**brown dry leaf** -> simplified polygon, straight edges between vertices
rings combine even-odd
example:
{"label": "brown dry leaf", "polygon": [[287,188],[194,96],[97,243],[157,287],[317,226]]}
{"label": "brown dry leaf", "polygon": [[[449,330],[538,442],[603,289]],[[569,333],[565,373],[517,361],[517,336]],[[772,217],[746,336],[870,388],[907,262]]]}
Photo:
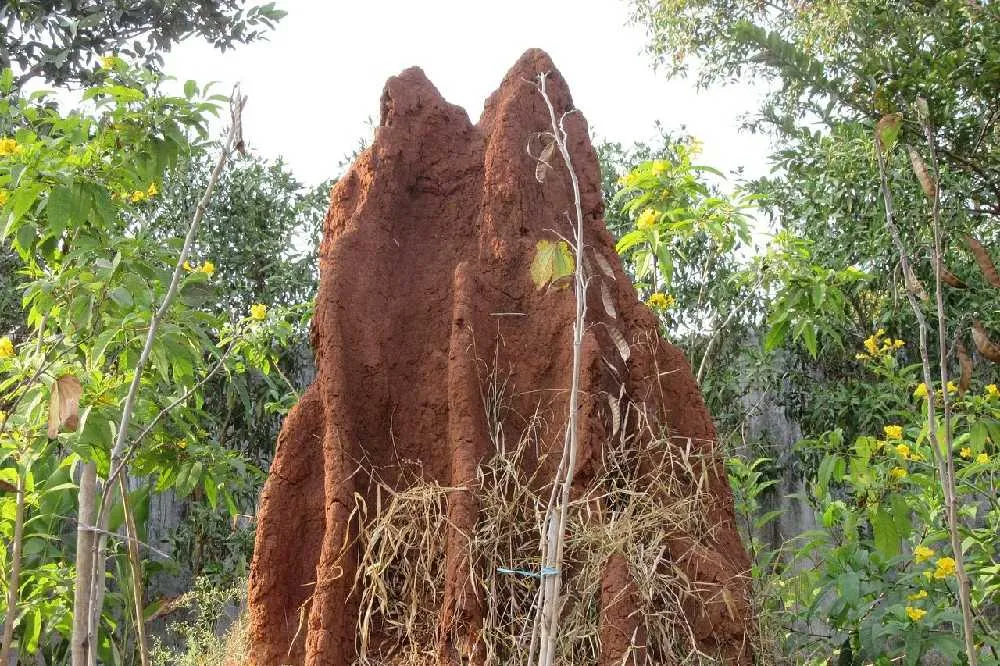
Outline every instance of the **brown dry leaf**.
{"label": "brown dry leaf", "polygon": [[976,261],[988,282],[995,287],[1000,288],[1000,276],[989,254],[978,240],[968,234],[965,239],[974,256]]}
{"label": "brown dry leaf", "polygon": [[612,266],[604,256],[599,252],[593,252],[596,261],[604,274],[613,280],[616,280]]}
{"label": "brown dry leaf", "polygon": [[615,328],[611,326],[607,326],[608,333],[616,347],[623,361],[628,362],[630,355],[630,348],[627,342],[621,333]]}
{"label": "brown dry leaf", "polygon": [[540,183],[544,183],[547,176],[547,172],[552,169],[550,162],[554,154],[555,146],[555,141],[550,138],[539,156],[535,171],[536,180]]}
{"label": "brown dry leaf", "polygon": [[975,345],[978,351],[986,358],[996,363],[1000,363],[1000,346],[993,343],[981,321],[975,320],[973,324],[972,334]]}
{"label": "brown dry leaf", "polygon": [[724,586],[721,589],[723,599],[731,619],[734,623],[740,616],[737,611],[735,600],[730,590]]}
{"label": "brown dry leaf", "polygon": [[959,396],[964,395],[970,387],[973,367],[972,361],[963,342],[960,338],[956,344],[957,352],[959,359],[961,373],[959,384]]}
{"label": "brown dry leaf", "polygon": [[610,290],[605,282],[601,282],[601,291],[602,301],[605,311],[612,319],[616,319],[617,315],[616,311]]}
{"label": "brown dry leaf", "polygon": [[933,201],[936,195],[936,184],[921,156],[912,146],[907,146],[907,148],[913,170],[925,194],[929,200]]}
{"label": "brown dry leaf", "polygon": [[612,436],[616,435],[620,429],[621,425],[621,415],[620,411],[619,400],[610,394],[608,394],[608,401],[612,414]]}
{"label": "brown dry leaf", "polygon": [[954,274],[940,261],[938,261],[938,267],[942,281],[954,288],[963,289],[967,287],[966,283]]}
{"label": "brown dry leaf", "polygon": [[56,438],[61,431],[72,432],[76,430],[79,424],[79,400],[82,393],[82,384],[73,376],[68,374],[62,376],[52,384],[47,434],[50,439]]}
{"label": "brown dry leaf", "polygon": [[16,493],[18,488],[14,485],[4,480],[0,480],[0,491],[5,492]]}

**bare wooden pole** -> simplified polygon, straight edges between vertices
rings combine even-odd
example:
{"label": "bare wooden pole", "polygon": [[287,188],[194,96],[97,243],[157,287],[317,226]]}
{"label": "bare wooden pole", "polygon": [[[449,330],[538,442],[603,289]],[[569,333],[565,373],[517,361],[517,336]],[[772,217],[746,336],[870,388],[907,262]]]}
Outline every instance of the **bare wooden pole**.
{"label": "bare wooden pole", "polygon": [[2,637],[0,641],[0,666],[5,666],[10,663],[12,650],[14,626],[17,616],[22,558],[23,538],[25,511],[26,471],[19,470],[17,479],[16,494],[15,522],[12,549],[11,567],[8,582],[7,604]]}
{"label": "bare wooden pole", "polygon": [[[553,139],[563,159],[570,178],[574,200],[573,239],[575,254],[574,287],[575,301],[575,316],[573,329],[571,383],[566,431],[563,453],[553,484],[553,489],[542,530],[543,556],[540,574],[540,596],[535,625],[539,630],[537,666],[550,666],[554,663],[560,615],[560,596],[563,572],[562,563],[565,540],[565,530],[579,445],[580,382],[582,359],[582,348],[587,307],[586,303],[587,281],[584,270],[584,228],[580,187],[567,143],[568,137],[564,123],[567,113],[558,118],[546,88],[547,73],[541,73],[537,87],[549,112]],[[535,631],[529,649],[529,664],[534,659]]]}
{"label": "bare wooden pole", "polygon": [[79,485],[79,508],[77,524],[76,557],[76,574],[74,594],[74,605],[73,628],[71,643],[71,656],[73,666],[87,666],[90,649],[89,614],[85,611],[90,608],[90,596],[93,583],[93,565],[92,548],[95,535],[93,524],[96,500],[96,464],[84,461],[81,465],[81,473]]}

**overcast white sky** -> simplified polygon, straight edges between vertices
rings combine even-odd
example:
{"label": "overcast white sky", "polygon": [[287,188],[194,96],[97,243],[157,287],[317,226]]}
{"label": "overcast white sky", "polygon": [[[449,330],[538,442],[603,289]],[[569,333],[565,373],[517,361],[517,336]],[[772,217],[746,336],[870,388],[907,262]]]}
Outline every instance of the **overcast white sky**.
{"label": "overcast white sky", "polygon": [[740,85],[699,93],[691,81],[670,81],[652,70],[650,58],[642,53],[645,37],[642,29],[628,24],[628,5],[622,0],[429,0],[422,2],[402,0],[279,0],[277,4],[289,13],[268,41],[221,54],[200,43],[183,44],[167,57],[166,71],[182,80],[220,81],[222,93],[238,80],[249,97],[243,130],[252,148],[265,157],[283,156],[300,179],[311,184],[338,174],[337,165],[370,131],[365,122],[370,117],[376,120],[384,80],[409,66],[419,65],[448,100],[464,107],[477,122],[484,102],[523,51],[533,46],[547,50],[569,83],[575,101],[598,136],[626,143],[653,136],[656,119],[672,130],[683,126],[704,142],[704,162],[726,172],[743,166],[748,177],[766,174],[767,140],[739,130],[740,114],[756,109],[757,91]]}

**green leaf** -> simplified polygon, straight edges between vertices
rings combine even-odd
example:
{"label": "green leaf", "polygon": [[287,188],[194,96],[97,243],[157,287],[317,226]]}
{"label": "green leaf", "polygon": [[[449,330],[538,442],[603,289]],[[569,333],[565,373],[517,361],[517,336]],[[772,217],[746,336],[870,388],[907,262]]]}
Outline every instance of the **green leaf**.
{"label": "green leaf", "polygon": [[850,571],[839,576],[837,580],[837,587],[842,596],[842,598],[847,604],[852,605],[856,604],[860,598],[860,579],[857,573]]}
{"label": "green leaf", "polygon": [[215,292],[212,286],[203,281],[187,279],[183,284],[179,293],[179,299],[183,304],[193,308],[199,308],[211,302],[215,299]]}
{"label": "green leaf", "polygon": [[49,231],[56,235],[60,235],[74,217],[74,197],[71,189],[62,185],[54,189],[49,195],[46,204],[45,209],[49,225]]}
{"label": "green leaf", "polygon": [[805,323],[801,330],[803,342],[813,358],[817,358],[817,345],[816,330],[814,326],[809,323]]}
{"label": "green leaf", "polygon": [[647,237],[645,231],[633,230],[622,237],[618,242],[616,246],[616,250],[618,254],[623,254],[636,245],[645,242]]}
{"label": "green leaf", "polygon": [[897,531],[895,521],[880,505],[870,515],[876,549],[886,559],[894,557],[900,553],[900,537]]}
{"label": "green leaf", "polygon": [[880,148],[885,152],[890,152],[897,142],[902,122],[902,114],[898,113],[892,113],[884,116],[879,120],[876,126],[876,134]]}
{"label": "green leaf", "polygon": [[210,475],[206,475],[203,481],[203,485],[206,496],[212,509],[217,508],[218,491],[218,487],[214,478]]}
{"label": "green leaf", "polygon": [[109,291],[109,296],[115,303],[124,308],[131,308],[133,304],[132,294],[123,286],[118,286]]}
{"label": "green leaf", "polygon": [[36,241],[37,237],[37,231],[36,226],[32,223],[28,222],[21,225],[18,229],[15,238],[17,246],[22,253],[29,253]]}
{"label": "green leaf", "polygon": [[96,364],[107,348],[107,347],[119,332],[119,329],[108,329],[103,331],[99,334],[90,350],[90,364]]}
{"label": "green leaf", "polygon": [[786,319],[778,322],[770,327],[765,338],[765,351],[772,351],[780,347],[786,339],[789,327],[789,321]]}
{"label": "green leaf", "polygon": [[170,382],[170,365],[166,349],[161,340],[157,340],[153,345],[151,352],[151,359],[153,367],[158,371],[166,384]]}
{"label": "green leaf", "polygon": [[22,619],[22,644],[23,652],[29,654],[33,654],[37,652],[41,631],[42,619],[40,610],[33,610],[25,615]]}
{"label": "green leaf", "polygon": [[531,278],[537,288],[541,289],[548,284],[573,274],[575,262],[568,245],[564,240],[553,243],[547,240],[540,240],[537,245],[535,255],[530,270]]}
{"label": "green leaf", "polygon": [[10,232],[11,226],[18,221],[35,203],[39,195],[43,189],[42,185],[38,183],[32,183],[27,185],[23,185],[16,188],[11,196],[12,203],[11,208],[12,213],[3,234],[6,237]]}
{"label": "green leaf", "polygon": [[912,529],[911,510],[904,496],[899,494],[893,494],[890,500],[891,514],[898,538],[907,539]]}
{"label": "green leaf", "polygon": [[981,421],[978,420],[973,422],[970,430],[972,447],[974,451],[979,452],[984,450],[989,435],[987,425]]}

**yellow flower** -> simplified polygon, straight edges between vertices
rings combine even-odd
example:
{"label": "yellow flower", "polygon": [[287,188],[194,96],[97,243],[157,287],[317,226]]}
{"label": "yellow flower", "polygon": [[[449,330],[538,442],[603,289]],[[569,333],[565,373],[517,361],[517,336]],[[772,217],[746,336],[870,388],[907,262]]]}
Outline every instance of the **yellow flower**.
{"label": "yellow flower", "polygon": [[885,434],[888,439],[894,440],[898,440],[902,439],[903,434],[903,430],[901,426],[897,425],[888,425],[883,428]]}
{"label": "yellow flower", "polygon": [[4,205],[8,202],[9,198],[9,193],[5,190],[0,190],[0,206]]}
{"label": "yellow flower", "polygon": [[904,341],[899,339],[895,339],[893,343],[893,348],[895,349],[899,349],[906,345]]}
{"label": "yellow flower", "polygon": [[928,393],[928,389],[926,383],[920,383],[918,385],[913,393],[913,397],[918,398],[923,398],[927,397]]}
{"label": "yellow flower", "polygon": [[115,56],[111,55],[107,55],[101,58],[101,67],[105,69],[111,69],[114,67],[116,60]]}
{"label": "yellow flower", "polygon": [[1000,391],[996,384],[988,384],[985,388],[986,395],[991,398],[1000,396]]}
{"label": "yellow flower", "polygon": [[864,340],[864,346],[868,351],[872,355],[878,355],[879,351],[879,340],[877,334],[873,334],[873,335]]}
{"label": "yellow flower", "polygon": [[932,576],[936,579],[943,579],[955,574],[956,569],[956,563],[954,559],[950,557],[941,557],[935,564],[936,568]]}
{"label": "yellow flower", "polygon": [[918,545],[914,550],[915,563],[919,564],[929,559],[935,555],[935,551],[932,549],[922,545]]}
{"label": "yellow flower", "polygon": [[647,301],[647,304],[650,308],[658,310],[664,310],[670,308],[675,302],[674,296],[660,292],[656,292],[651,295]]}
{"label": "yellow flower", "polygon": [[895,467],[890,470],[890,476],[896,480],[900,480],[907,477],[907,470],[903,468],[899,467]]}
{"label": "yellow flower", "polygon": [[194,270],[194,268],[190,262],[191,261],[185,260],[183,264],[183,266],[184,270],[189,271],[189,272]]}
{"label": "yellow flower", "polygon": [[867,360],[871,358],[868,354],[862,353],[857,353],[854,358],[859,361],[863,361]]}
{"label": "yellow flower", "polygon": [[148,197],[152,197],[157,195],[159,191],[155,183],[151,183],[147,189],[146,193]]}
{"label": "yellow flower", "polygon": [[0,138],[0,156],[5,156],[19,153],[21,149],[16,140],[12,138]]}
{"label": "yellow flower", "polygon": [[911,601],[915,601],[926,598],[928,595],[927,591],[921,588],[917,593],[911,594],[907,596],[907,600]]}
{"label": "yellow flower", "polygon": [[646,208],[640,215],[636,223],[636,227],[641,230],[646,230],[651,228],[655,225],[657,214],[652,208]]}
{"label": "yellow flower", "polygon": [[0,339],[0,359],[11,358],[14,354],[14,348],[11,339],[5,336]]}
{"label": "yellow flower", "polygon": [[958,391],[958,387],[954,382],[950,381],[947,384],[947,389],[949,393],[953,393]]}
{"label": "yellow flower", "polygon": [[985,464],[989,463],[990,459],[988,453],[981,453],[976,456],[975,462],[979,464]]}
{"label": "yellow flower", "polygon": [[900,444],[895,447],[896,453],[905,459],[909,457],[911,453],[910,447],[905,444]]}
{"label": "yellow flower", "polygon": [[907,606],[905,610],[908,617],[913,621],[919,621],[926,615],[927,611],[916,607]]}
{"label": "yellow flower", "polygon": [[250,309],[250,315],[252,319],[257,321],[261,321],[265,319],[267,314],[267,306],[263,304],[253,304]]}
{"label": "yellow flower", "polygon": [[139,190],[131,192],[130,199],[133,203],[137,203],[142,201],[146,199],[147,195],[145,191]]}
{"label": "yellow flower", "polygon": [[667,163],[663,160],[656,160],[653,164],[652,168],[653,174],[659,176],[666,172],[667,168]]}
{"label": "yellow flower", "polygon": [[971,458],[972,454],[972,450],[968,447],[963,447],[965,448],[960,449],[959,454],[962,458],[967,459]]}
{"label": "yellow flower", "polygon": [[210,278],[214,275],[215,269],[214,264],[210,261],[205,261],[202,265],[198,270],[203,273],[204,273]]}

